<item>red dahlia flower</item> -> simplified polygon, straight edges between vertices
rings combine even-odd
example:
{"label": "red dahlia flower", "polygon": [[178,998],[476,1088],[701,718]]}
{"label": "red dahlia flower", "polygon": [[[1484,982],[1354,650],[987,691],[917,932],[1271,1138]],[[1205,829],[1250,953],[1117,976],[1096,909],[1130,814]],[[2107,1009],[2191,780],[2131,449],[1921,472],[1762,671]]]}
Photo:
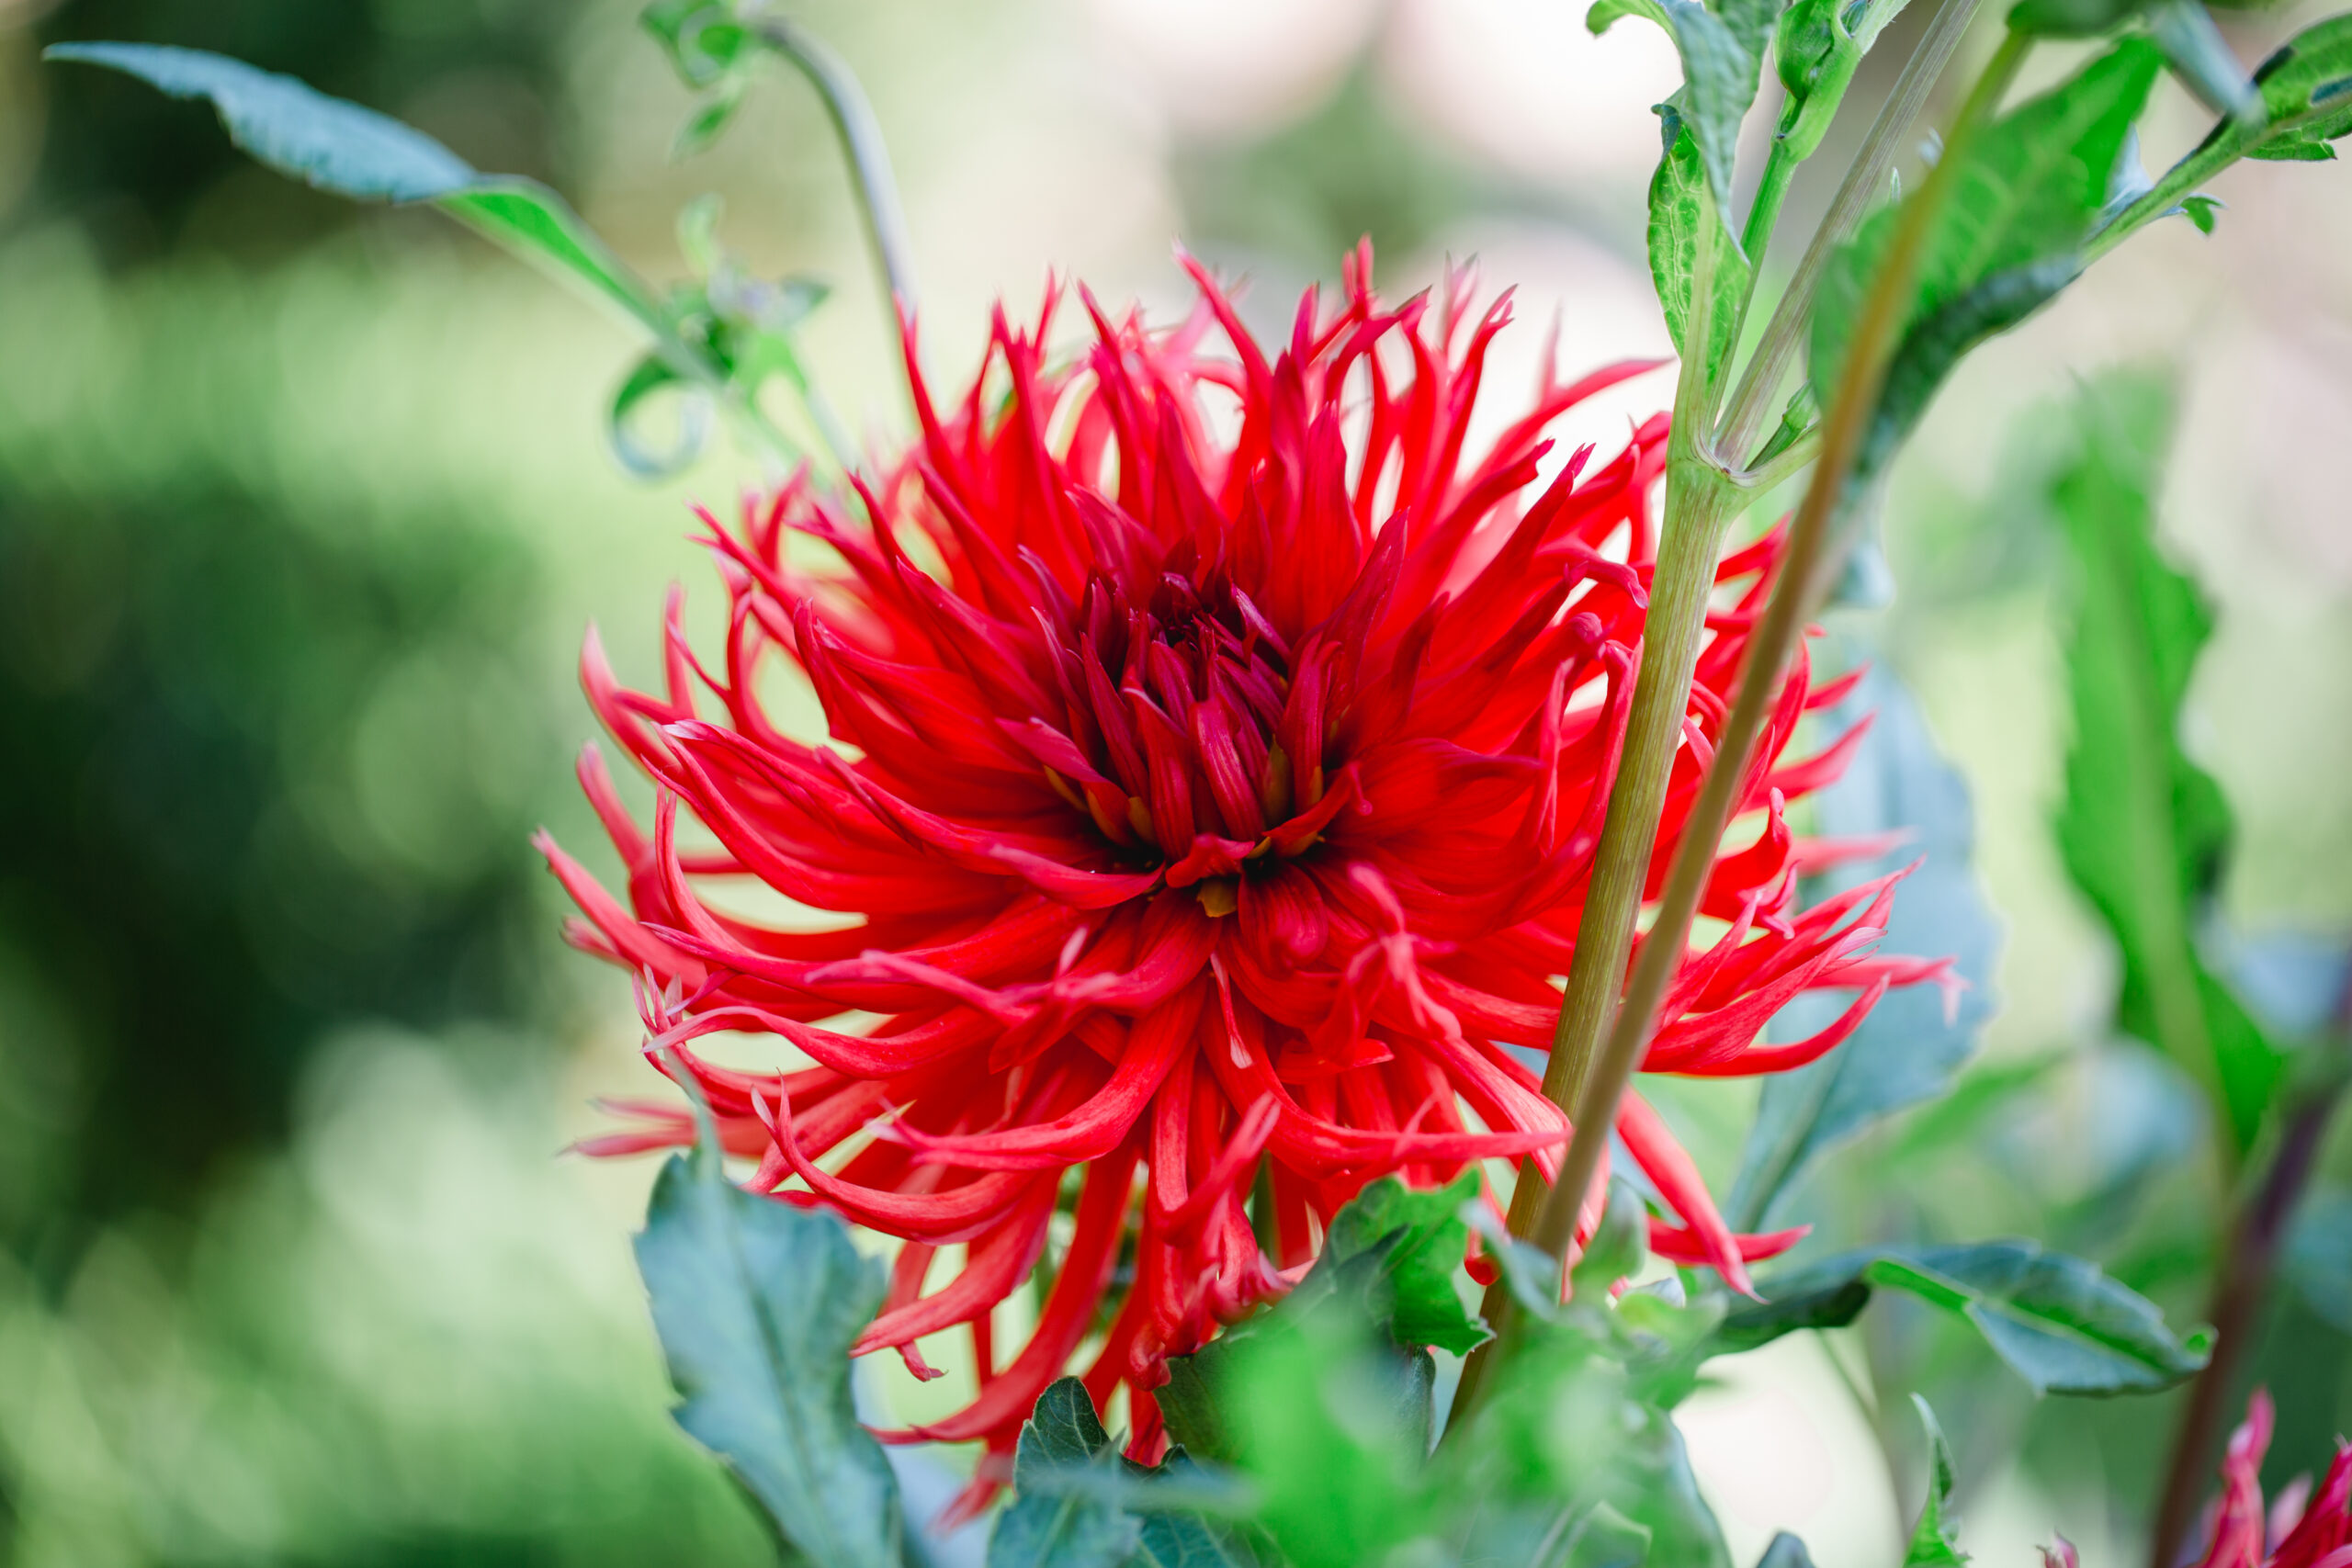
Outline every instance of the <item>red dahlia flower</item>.
{"label": "red dahlia flower", "polygon": [[[642,976],[650,1043],[709,1100],[729,1150],[760,1161],[752,1186],[902,1239],[886,1305],[858,1349],[897,1348],[920,1377],[919,1337],[967,1325],[980,1388],[969,1407],[897,1438],[981,1439],[1006,1453],[1037,1394],[1091,1336],[1092,1394],[1129,1388],[1139,1451],[1156,1449],[1161,1363],[1287,1287],[1338,1207],[1379,1173],[1438,1183],[1473,1161],[1529,1156],[1550,1175],[1567,1130],[1528,1058],[1548,1043],[1622,740],[1644,623],[1667,422],[1653,418],[1605,463],[1579,449],[1545,479],[1546,427],[1584,398],[1651,367],[1622,363],[1537,397],[1475,457],[1466,434],[1508,297],[1473,315],[1467,275],[1391,310],[1373,295],[1365,250],[1329,312],[1311,290],[1272,363],[1206,276],[1190,320],[1159,332],[1086,303],[1091,344],[1057,367],[1034,335],[997,320],[980,378],[945,413],[917,386],[921,439],[853,502],[796,479],[708,535],[731,604],[725,643],[706,661],[670,616],[665,691],[622,689],[591,636],[583,680],[603,722],[657,786],[650,837],[625,811],[593,749],[581,776],[628,871],[626,909],[552,843],[548,857],[586,916],[572,940]],[[1802,660],[1787,681],[1743,797],[1754,825],[1717,862],[1703,907],[1722,931],[1683,964],[1645,1068],[1702,1077],[1774,1072],[1815,1059],[1844,1037],[1887,986],[1942,976],[1939,964],[1875,956],[1894,877],[1798,908],[1796,874],[1839,852],[1792,835],[1784,804],[1836,776],[1860,731],[1800,761],[1782,758],[1801,715],[1846,689],[1811,687]],[[1725,559],[1655,862],[1661,881],[1781,544],[1776,533]],[[1652,1247],[1746,1286],[1744,1266],[1796,1235],[1734,1236],[1661,1119],[1629,1095],[1616,1130],[1674,1218],[1652,1221]],[[1034,1271],[1063,1202],[1076,1210],[1035,1330],[1001,1358],[989,1314]],[[833,744],[783,734],[762,702],[763,677],[779,658],[814,687]],[[1837,1024],[1799,1043],[1758,1044],[1761,1026],[1798,994],[1830,987],[1860,993]],[[837,931],[778,930],[725,909],[727,889],[752,885],[854,921]],[[722,1032],[768,1040],[803,1065],[763,1075],[713,1066],[688,1043]],[[591,1141],[604,1154],[689,1142],[683,1108],[631,1105],[641,1128]],[[926,1294],[941,1250],[961,1245],[960,1272]]]}
{"label": "red dahlia flower", "polygon": [[2272,1437],[2275,1409],[2266,1389],[2257,1388],[2250,1398],[2246,1419],[2231,1435],[2222,1463],[2222,1492],[2211,1510],[2205,1549],[2195,1568],[2352,1568],[2352,1450],[2340,1439],[2333,1462],[2314,1492],[2307,1475],[2285,1488],[2266,1510],[2259,1473]]}

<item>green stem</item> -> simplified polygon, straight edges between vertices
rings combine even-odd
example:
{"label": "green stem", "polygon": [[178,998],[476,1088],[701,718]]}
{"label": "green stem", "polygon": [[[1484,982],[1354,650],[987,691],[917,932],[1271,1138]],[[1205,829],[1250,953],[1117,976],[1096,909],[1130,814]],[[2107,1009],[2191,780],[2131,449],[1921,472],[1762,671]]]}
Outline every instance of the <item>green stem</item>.
{"label": "green stem", "polygon": [[910,245],[886,145],[876,118],[855,76],[844,61],[821,40],[792,20],[770,15],[754,25],[756,36],[796,66],[817,90],[842,141],[859,194],[861,209],[892,308],[891,335],[895,341],[899,332],[899,311],[913,312],[917,301]]}
{"label": "green stem", "polygon": [[1904,207],[1882,265],[1860,312],[1837,394],[1824,421],[1821,455],[1795,518],[1766,613],[1747,649],[1736,696],[1671,863],[1656,919],[1640,951],[1608,1040],[1576,1106],[1571,1139],[1532,1239],[1550,1254],[1566,1254],[1582,1201],[1599,1165],[1618,1103],[1649,1043],[1659,1002],[1687,948],[1690,927],[1758,734],[1799,637],[1838,563],[1826,540],[1881,390],[1932,224],[1951,194],[1979,127],[1991,118],[2031,41],[2014,32],[2007,36],[1971,93],[1946,140],[1946,152],[1915,198]]}
{"label": "green stem", "polygon": [[[1831,253],[1852,232],[1875,199],[1902,142],[1974,17],[1979,0],[1946,0],[1880,112],[1772,315],[1720,423],[1715,447],[1735,462],[1743,461],[1773,412],[1772,406],[1802,346],[1814,297]],[[1751,251],[1751,264],[1762,258]]]}
{"label": "green stem", "polygon": [[[1582,910],[1570,970],[1543,1085],[1545,1097],[1565,1111],[1575,1103],[1624,972],[1682,723],[1724,529],[1738,509],[1739,492],[1700,446],[1709,381],[1703,355],[1683,356],[1668,458],[1666,504],[1625,740]],[[1500,1282],[1487,1292],[1483,1310],[1498,1336],[1472,1352],[1464,1366],[1448,1430],[1457,1427],[1480,1397],[1514,1308]],[[1713,244],[1697,246],[1686,343],[1706,344],[1712,326]],[[1541,1210],[1544,1183],[1529,1163],[1514,1193],[1509,1218],[1512,1235],[1525,1235]]]}

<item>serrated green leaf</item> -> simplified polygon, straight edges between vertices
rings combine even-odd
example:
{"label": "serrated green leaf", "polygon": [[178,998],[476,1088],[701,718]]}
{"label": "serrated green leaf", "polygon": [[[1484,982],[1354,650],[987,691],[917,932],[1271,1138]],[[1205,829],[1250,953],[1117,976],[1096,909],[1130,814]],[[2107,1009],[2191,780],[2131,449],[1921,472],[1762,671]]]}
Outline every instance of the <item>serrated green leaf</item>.
{"label": "serrated green leaf", "polygon": [[1485,1325],[1464,1306],[1455,1280],[1461,1271],[1469,1233],[1460,1211],[1481,1191],[1478,1174],[1473,1169],[1444,1189],[1408,1189],[1397,1177],[1385,1177],[1368,1184],[1331,1220],[1321,1260],[1336,1269],[1359,1258],[1376,1255],[1387,1291],[1386,1326],[1397,1343],[1408,1348],[1432,1347],[1464,1355],[1489,1337]]}
{"label": "serrated green leaf", "polygon": [[839,1218],[743,1192],[728,1180],[708,1134],[693,1156],[673,1156],[659,1176],[635,1252],[673,1379],[684,1399],[674,1416],[687,1432],[723,1459],[775,1520],[786,1539],[810,1562],[842,1568],[902,1568],[903,1538],[895,1480],[880,1447],[858,1422],[852,1402],[848,1350],[880,1306],[888,1284],[881,1262],[859,1257]]}
{"label": "serrated green leaf", "polygon": [[1907,1548],[1903,1568],[1962,1568],[1970,1559],[1959,1547],[1950,1514],[1955,1483],[1955,1470],[1949,1445],[1926,1399],[1915,1393],[1912,1398],[1925,1430],[1928,1447],[1929,1478],[1921,1513]]}
{"label": "serrated green leaf", "polygon": [[[1587,13],[1587,26],[1598,35],[1622,17],[1633,16],[1650,20],[1665,29],[1676,46],[1683,66],[1685,83],[1660,110],[1667,119],[1667,143],[1670,150],[1679,121],[1693,137],[1718,213],[1731,209],[1736,152],[1740,123],[1753,101],[1760,76],[1760,54],[1742,40],[1741,28],[1695,0],[1597,0]],[[1739,12],[1741,27],[1752,25],[1750,11]]]}
{"label": "serrated green leaf", "polygon": [[2065,867],[2116,938],[2124,961],[2119,1021],[2125,1031],[2163,1050],[2212,1092],[2237,1149],[2250,1147],[2280,1073],[2282,1058],[2228,988],[2206,968],[2193,936],[2218,887],[2233,831],[2231,814],[2217,784],[2179,747],[2179,713],[2198,655],[2211,630],[2211,615],[2196,584],[2165,563],[2154,542],[2154,491],[2171,418],[2169,389],[2149,378],[2118,378],[2086,390],[2080,406],[2081,451],[2054,479],[2051,497],[2078,570],[2067,666],[2075,734],[2065,761],[2065,798],[2055,828]]}
{"label": "serrated green leaf", "polygon": [[1786,155],[1802,162],[1816,151],[1860,62],[1884,28],[1905,7],[1905,0],[1795,0],[1779,17],[1774,48],[1777,69],[1786,95],[1776,135]]}
{"label": "serrated green leaf", "polygon": [[[2323,148],[2322,157],[2335,155],[2324,144],[2352,133],[2352,15],[2341,15],[2310,27],[2278,51],[2254,73],[2268,121],[2261,132],[2237,132],[2248,140],[2247,154],[2259,157],[2306,156],[2311,154],[2284,152],[2288,148]],[[2229,134],[2233,128],[2226,121],[2218,134]]]}
{"label": "serrated green leaf", "polygon": [[1112,1503],[1077,1489],[1059,1489],[1039,1484],[1055,1472],[1101,1468],[1107,1472],[1115,1465],[1108,1437],[1080,1381],[1067,1377],[1055,1382],[1041,1395],[1021,1434],[1015,1458],[1014,1500],[999,1517],[990,1533],[987,1568],[1119,1568],[1132,1558],[1141,1541],[1142,1523]]}
{"label": "serrated green leaf", "polygon": [[1759,1286],[1767,1299],[1733,1308],[1714,1334],[1715,1354],[1751,1348],[1798,1329],[1842,1326],[1857,1317],[1876,1288],[1898,1289],[1969,1320],[1995,1351],[2039,1393],[2108,1394],[2155,1391],[2179,1382],[2203,1367],[2206,1348],[2201,1337],[2184,1342],[2167,1327],[2154,1304],[2083,1259],[2047,1251],[2032,1241],[2012,1240],[1934,1247],[1885,1247],[1850,1253],[1775,1276]]}
{"label": "serrated green leaf", "polygon": [[[1973,868],[1974,819],[1966,783],[1940,754],[1917,704],[1897,678],[1881,663],[1826,717],[1838,733],[1869,718],[1871,728],[1843,776],[1815,797],[1818,832],[1839,840],[1907,831],[1904,844],[1873,861],[1841,866],[1807,897],[1836,891],[1918,860],[1889,919],[1889,950],[1949,957],[1964,988],[1949,1000],[1931,987],[1888,994],[1844,1043],[1816,1063],[1766,1079],[1726,1210],[1736,1229],[1762,1229],[1778,1203],[1822,1156],[1890,1115],[1943,1095],[1992,1012],[2001,930]],[[1775,1021],[1776,1037],[1797,1038],[1832,1022],[1843,998],[1798,1005]]]}
{"label": "serrated green leaf", "polygon": [[1747,298],[1751,268],[1738,243],[1722,222],[1721,209],[1712,198],[1696,141],[1687,128],[1679,129],[1655,171],[1649,192],[1648,254],[1656,289],[1673,343],[1686,359],[1702,352],[1687,339],[1702,233],[1713,245],[1709,341],[1702,352],[1708,382],[1713,384],[1735,347],[1739,302]]}

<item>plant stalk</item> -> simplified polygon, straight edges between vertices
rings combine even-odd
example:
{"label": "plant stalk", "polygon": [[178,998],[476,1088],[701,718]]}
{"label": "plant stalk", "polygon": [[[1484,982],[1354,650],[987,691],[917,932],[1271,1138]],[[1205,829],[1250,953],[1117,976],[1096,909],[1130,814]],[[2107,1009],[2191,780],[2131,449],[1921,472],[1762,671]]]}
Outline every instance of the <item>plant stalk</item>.
{"label": "plant stalk", "polygon": [[1996,108],[2030,42],[2011,32],[1976,83],[1947,138],[1947,151],[1916,197],[1905,205],[1856,323],[1837,394],[1824,421],[1821,455],[1793,523],[1775,588],[1746,658],[1737,694],[1671,863],[1657,915],[1638,955],[1605,1047],[1577,1101],[1570,1141],[1532,1239],[1550,1254],[1564,1254],[1600,1158],[1618,1103],[1650,1042],[1657,1007],[1687,948],[1690,927],[1762,725],[1802,630],[1832,580],[1841,552],[1827,548],[1829,525],[1838,513],[1905,317],[1915,276],[1934,220],[1949,197],[1977,130]]}
{"label": "plant stalk", "polygon": [[2248,1197],[2231,1224],[2209,1314],[2215,1338],[2208,1363],[2195,1381],[2176,1437],[2158,1506],[2149,1560],[2154,1568],[2174,1568],[2186,1536],[2210,1489],[2214,1455],[2235,1397],[2238,1375],[2252,1345],[2295,1209],[2307,1186],[2331,1120],[2352,1077],[2352,981],[2348,981],[2334,1021],[2333,1068],[2296,1096],[2283,1111],[2278,1148],[2261,1183]]}
{"label": "plant stalk", "polygon": [[[1668,447],[1666,502],[1625,741],[1586,895],[1571,965],[1543,1084],[1544,1095],[1565,1111],[1575,1104],[1623,975],[1682,723],[1724,528],[1738,508],[1739,491],[1699,446],[1711,385],[1703,351],[1682,357]],[[1482,1311],[1497,1336],[1470,1353],[1456,1393],[1449,1431],[1475,1407],[1515,1311],[1508,1289],[1500,1280],[1487,1290]],[[1713,244],[1697,246],[1685,344],[1705,345],[1712,329]],[[1544,1184],[1532,1161],[1523,1163],[1509,1214],[1511,1234],[1525,1236],[1540,1213]]]}
{"label": "plant stalk", "polygon": [[816,89],[842,143],[858,193],[868,238],[882,273],[892,317],[888,327],[894,342],[901,333],[900,312],[913,313],[917,300],[910,244],[886,144],[878,122],[852,69],[830,46],[797,23],[780,16],[765,16],[754,25],[755,35],[800,71]]}
{"label": "plant stalk", "polygon": [[[1734,463],[1745,462],[1773,411],[1771,406],[1802,347],[1815,294],[1830,254],[1858,225],[1874,199],[1906,134],[1973,19],[1979,0],[1945,0],[1874,121],[1773,313],[1728,405],[1714,445]],[[1760,269],[1761,254],[1751,249],[1748,259]]]}

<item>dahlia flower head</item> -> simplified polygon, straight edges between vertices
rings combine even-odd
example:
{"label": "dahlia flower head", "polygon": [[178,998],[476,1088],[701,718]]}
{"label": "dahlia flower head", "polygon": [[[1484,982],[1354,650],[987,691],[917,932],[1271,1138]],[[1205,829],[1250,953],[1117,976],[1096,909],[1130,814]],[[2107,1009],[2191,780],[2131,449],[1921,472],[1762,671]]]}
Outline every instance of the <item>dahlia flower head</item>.
{"label": "dahlia flower head", "polygon": [[[672,598],[662,691],[624,688],[590,633],[582,680],[604,726],[655,786],[650,829],[629,814],[592,746],[580,775],[628,874],[625,903],[549,840],[541,848],[582,911],[570,939],[638,976],[650,1058],[707,1101],[727,1151],[758,1164],[747,1186],[900,1240],[886,1303],[855,1352],[894,1349],[922,1377],[922,1338],[966,1331],[978,1386],[968,1406],[885,1439],[982,1440],[1000,1471],[1038,1393],[1077,1357],[1099,1406],[1124,1385],[1136,1456],[1159,1452],[1161,1365],[1287,1289],[1311,1261],[1329,1217],[1374,1177],[1440,1184],[1475,1162],[1531,1160],[1549,1179],[1570,1129],[1539,1086],[1622,746],[1647,604],[1668,421],[1643,423],[1611,457],[1555,452],[1545,431],[1587,397],[1654,367],[1619,363],[1566,385],[1552,376],[1474,452],[1470,428],[1509,295],[1480,306],[1469,271],[1393,308],[1375,296],[1363,248],[1329,306],[1311,289],[1271,358],[1197,265],[1198,307],[1172,329],[1108,314],[1086,295],[1083,349],[1057,358],[1043,346],[1064,293],[1050,285],[1035,330],[996,317],[979,376],[945,409],[913,374],[920,434],[903,456],[833,495],[802,476],[746,502],[732,526],[701,513],[729,604],[724,641],[698,652]],[[1831,1050],[1889,986],[1951,979],[1942,963],[1877,953],[1897,873],[1800,908],[1799,874],[1888,847],[1797,837],[1786,804],[1837,777],[1860,730],[1789,757],[1801,716],[1848,689],[1813,684],[1801,657],[1783,683],[1702,902],[1712,925],[1680,964],[1644,1069],[1711,1077],[1783,1071]],[[1657,895],[1782,547],[1777,530],[1724,559],[1649,878]],[[1801,1235],[1735,1235],[1661,1117],[1629,1092],[1614,1130],[1657,1201],[1651,1248],[1747,1288],[1746,1266]],[[680,1100],[618,1105],[631,1124],[584,1146],[610,1155],[691,1143],[694,1118]],[[761,694],[780,660],[820,700],[829,742],[786,734]],[[1804,992],[1852,993],[1836,1023],[1796,1043],[1759,1043],[1764,1024]],[[758,887],[841,919],[835,930],[786,929],[746,917],[738,890]],[[1043,1268],[1044,1298],[1023,1343],[998,1345],[994,1309]],[[695,1045],[716,1034],[781,1071],[718,1066]]]}

